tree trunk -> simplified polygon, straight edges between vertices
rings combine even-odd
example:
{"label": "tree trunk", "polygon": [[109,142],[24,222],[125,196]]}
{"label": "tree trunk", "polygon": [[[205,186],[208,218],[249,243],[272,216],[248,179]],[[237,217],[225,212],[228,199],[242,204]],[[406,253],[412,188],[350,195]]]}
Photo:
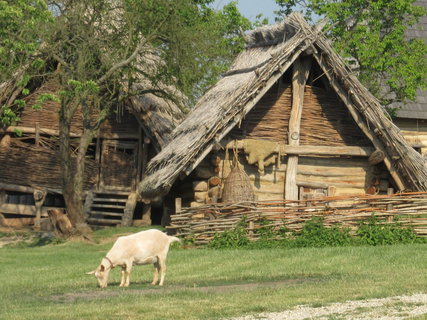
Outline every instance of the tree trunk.
{"label": "tree trunk", "polygon": [[[63,194],[68,216],[74,229],[73,232],[75,235],[79,235],[90,238],[90,229],[85,222],[84,218],[83,201],[83,182],[85,166],[84,163],[84,155],[87,148],[79,148],[78,156],[73,171],[73,159],[71,155],[70,128],[71,119],[77,108],[77,103],[68,101],[66,100],[61,103],[61,107],[59,119],[60,125],[59,130],[60,155],[62,176]],[[84,147],[85,143],[81,146],[84,141],[80,141],[80,147]],[[83,152],[83,158],[81,155]]]}

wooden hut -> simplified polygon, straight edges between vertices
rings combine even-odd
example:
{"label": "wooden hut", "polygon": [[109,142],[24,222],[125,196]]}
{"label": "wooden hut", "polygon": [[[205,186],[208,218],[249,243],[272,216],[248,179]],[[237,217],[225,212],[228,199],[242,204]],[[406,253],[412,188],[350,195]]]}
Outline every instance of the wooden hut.
{"label": "wooden hut", "polygon": [[[234,189],[243,187],[248,180],[252,187],[253,197],[258,200],[279,199],[308,199],[330,195],[374,194],[405,190],[427,190],[427,173],[423,159],[403,138],[399,130],[390,120],[377,100],[357,79],[343,60],[335,51],[317,26],[311,27],[299,13],[293,13],[281,23],[256,29],[247,35],[247,47],[236,59],[230,69],[198,102],[195,108],[172,133],[171,142],[149,162],[146,177],[138,187],[139,194],[148,201],[167,194],[165,201],[173,204],[173,199],[178,197],[177,206],[193,206],[221,201],[226,197],[221,191],[229,181]],[[232,168],[241,172],[242,179],[230,179]]]}
{"label": "wooden hut", "polygon": [[[168,143],[170,132],[183,119],[183,113],[176,103],[149,93],[132,97],[122,105],[118,105],[114,113],[103,123],[97,136],[88,148],[84,188],[86,195],[85,208],[87,220],[91,225],[100,226],[129,225],[133,219],[142,219],[144,213],[148,213],[144,223],[150,224],[149,207],[138,204],[135,189],[142,178],[148,161]],[[39,224],[47,214],[49,208],[64,208],[58,148],[58,102],[46,102],[39,111],[32,108],[39,96],[44,93],[57,93],[61,86],[56,78],[52,77],[41,83],[25,98],[27,105],[20,114],[20,120],[17,125],[0,129],[0,213],[8,225],[21,225],[22,222]],[[0,103],[11,102],[19,96],[22,89],[16,86],[13,79],[8,83],[0,84]],[[71,137],[77,140],[82,132],[82,114],[77,112],[71,124]],[[169,94],[182,98],[182,94],[177,93],[175,88],[165,87]],[[134,90],[147,90],[148,83],[135,85]]]}

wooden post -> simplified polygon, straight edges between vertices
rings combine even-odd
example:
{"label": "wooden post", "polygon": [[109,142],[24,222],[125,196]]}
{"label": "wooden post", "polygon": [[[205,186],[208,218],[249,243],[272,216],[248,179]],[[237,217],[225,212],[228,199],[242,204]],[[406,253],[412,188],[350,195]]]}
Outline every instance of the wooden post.
{"label": "wooden post", "polygon": [[41,217],[42,211],[42,207],[44,203],[47,193],[47,191],[35,190],[33,193],[33,195],[35,203],[36,211],[36,215],[34,227],[35,230],[40,230]]}
{"label": "wooden post", "polygon": [[[394,194],[394,189],[392,188],[388,188],[387,191],[387,195],[391,195]],[[389,203],[388,205],[387,203],[387,211],[389,211],[393,210],[393,204]],[[391,216],[387,216],[387,222],[390,223],[393,221],[393,216],[389,215]]]}
{"label": "wooden post", "polygon": [[182,209],[182,198],[176,198],[175,201],[175,214],[177,214],[181,213]]}
{"label": "wooden post", "polygon": [[149,145],[151,142],[149,138],[147,137],[145,137],[144,140],[144,144],[142,156],[142,168],[143,175],[144,177],[145,173],[147,167],[148,159],[148,151]]}
{"label": "wooden post", "polygon": [[[292,88],[292,106],[289,123],[288,132],[288,145],[299,145],[300,135],[300,127],[304,96],[305,85],[308,78],[311,65],[311,59],[307,58],[301,61],[301,57],[295,61],[293,65]],[[298,162],[298,155],[290,155],[287,162],[285,188],[285,200],[298,200],[298,187],[296,181]]]}
{"label": "wooden post", "polygon": [[143,203],[142,212],[142,216],[143,224],[146,225],[150,225],[152,224],[151,213],[151,204],[149,204]]}
{"label": "wooden post", "polygon": [[35,125],[35,143],[36,147],[39,147],[40,145],[40,131],[39,122],[36,122]]}
{"label": "wooden post", "polygon": [[6,202],[6,194],[5,190],[0,190],[0,208],[2,204]]}

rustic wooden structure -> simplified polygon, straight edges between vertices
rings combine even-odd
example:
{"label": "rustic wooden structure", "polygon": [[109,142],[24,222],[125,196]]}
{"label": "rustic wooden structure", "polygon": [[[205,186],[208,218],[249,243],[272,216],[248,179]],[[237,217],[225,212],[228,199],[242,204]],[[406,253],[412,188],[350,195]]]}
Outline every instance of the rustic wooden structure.
{"label": "rustic wooden structure", "polygon": [[[143,206],[145,223],[151,223],[150,208],[137,203],[138,199],[134,190],[143,177],[148,160],[160,151],[168,141],[170,132],[183,119],[183,113],[176,103],[148,92],[131,98],[122,105],[118,105],[115,113],[102,125],[98,135],[88,148],[84,186],[86,194],[85,213],[90,224],[96,226],[130,225],[134,218],[141,219]],[[20,114],[20,122],[16,125],[0,129],[0,212],[7,218],[21,218],[32,217],[36,228],[40,227],[40,220],[46,218],[48,210],[54,208],[63,208],[62,188],[60,166],[58,154],[59,150],[58,142],[59,128],[58,114],[59,106],[57,102],[50,101],[44,104],[41,110],[35,110],[31,108],[42,93],[56,93],[61,88],[56,78],[52,77],[37,86],[25,99],[27,104]],[[20,98],[22,88],[14,86],[14,78],[10,83],[2,84],[0,92],[0,104]],[[71,123],[71,135],[73,139],[78,139],[82,131],[82,115],[78,111]],[[133,90],[143,92],[138,83]],[[17,130],[23,135],[16,135]],[[145,82],[144,89],[148,89]]]}
{"label": "rustic wooden structure", "polygon": [[391,121],[376,98],[358,81],[344,61],[333,49],[318,26],[309,26],[299,13],[294,13],[278,24],[259,28],[247,35],[247,48],[238,56],[228,72],[198,102],[195,108],[174,131],[170,143],[148,163],[147,176],[138,187],[139,194],[148,201],[167,194],[166,199],[180,197],[182,207],[203,207],[221,201],[221,185],[230,172],[232,159],[231,154],[237,153],[240,164],[250,178],[257,200],[308,200],[328,196],[345,196],[359,194],[386,194],[390,188],[399,191],[407,190],[418,191],[427,191],[427,171],[423,159],[404,139],[399,130]]}

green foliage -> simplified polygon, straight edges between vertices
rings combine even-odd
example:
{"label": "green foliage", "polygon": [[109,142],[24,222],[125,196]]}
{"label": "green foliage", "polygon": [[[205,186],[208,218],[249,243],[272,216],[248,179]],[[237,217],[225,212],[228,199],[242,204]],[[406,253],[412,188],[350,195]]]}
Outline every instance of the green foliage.
{"label": "green foliage", "polygon": [[247,224],[244,220],[239,223],[231,230],[227,230],[221,233],[217,233],[209,244],[208,246],[215,249],[226,248],[228,249],[233,248],[239,248],[247,246],[249,244],[249,240],[246,233],[246,228]]}
{"label": "green foliage", "polygon": [[0,74],[0,83],[9,79],[15,69],[31,61],[31,57],[37,50],[41,44],[39,36],[43,29],[43,26],[53,18],[51,12],[49,11],[45,0],[7,0],[5,1],[0,1],[0,70],[3,70]]}
{"label": "green foliage", "polygon": [[402,225],[398,222],[387,224],[382,223],[377,218],[373,217],[361,222],[355,236],[351,236],[349,228],[340,228],[339,226],[325,227],[322,217],[314,217],[305,223],[301,231],[297,232],[290,232],[285,228],[278,229],[265,220],[261,221],[261,227],[253,231],[256,241],[250,241],[247,232],[247,221],[240,222],[235,228],[216,234],[208,246],[215,249],[226,248],[249,248],[253,249],[266,248],[290,248],[313,247],[331,247],[357,245],[368,245],[372,246],[383,245],[389,245],[401,243],[421,243],[426,241],[422,238],[419,238],[415,232],[411,229]]}
{"label": "green foliage", "polygon": [[[427,12],[424,8],[413,5],[414,0],[400,0],[390,1],[386,0],[372,1],[348,0],[337,1],[333,0],[275,0],[281,8],[277,14],[287,14],[298,7],[304,7],[307,18],[313,20],[324,16],[330,24],[325,28],[328,35],[333,41],[335,48],[345,57],[352,57],[359,63],[358,78],[386,105],[395,101],[401,102],[407,99],[414,100],[417,88],[425,89],[427,82],[427,62],[425,58],[427,51],[427,47],[423,39],[415,39],[409,40],[405,38],[405,30],[416,23]],[[389,91],[385,90],[384,84],[388,86]],[[395,93],[392,99],[390,93]]]}
{"label": "green foliage", "polygon": [[323,223],[323,219],[319,217],[313,217],[312,219],[307,221],[304,226],[301,232],[295,234],[295,238],[293,242],[293,246],[298,247],[316,247],[339,246],[344,246],[353,244],[352,238],[349,232],[349,229],[341,229],[336,226],[330,228],[326,228]]}
{"label": "green foliage", "polygon": [[379,221],[376,217],[373,216],[367,221],[362,222],[358,228],[357,235],[361,244],[371,245],[375,246],[380,245],[390,245],[400,243],[416,243],[423,242],[423,239],[417,237],[416,233],[411,229],[402,225],[398,222],[391,224],[384,224]]}

